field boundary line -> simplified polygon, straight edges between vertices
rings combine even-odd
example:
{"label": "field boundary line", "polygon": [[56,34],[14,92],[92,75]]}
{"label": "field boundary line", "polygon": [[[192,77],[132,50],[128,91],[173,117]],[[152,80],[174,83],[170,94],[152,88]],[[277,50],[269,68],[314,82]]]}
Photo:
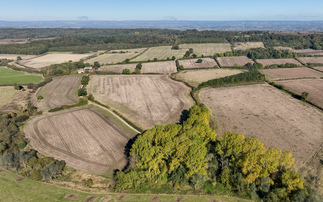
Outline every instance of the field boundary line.
{"label": "field boundary line", "polygon": [[121,121],[127,126],[131,129],[139,134],[141,134],[141,132],[136,129],[129,124],[119,116],[111,110],[106,107],[104,107],[92,101],[89,101],[89,103],[94,105],[98,107],[107,111],[113,115]]}

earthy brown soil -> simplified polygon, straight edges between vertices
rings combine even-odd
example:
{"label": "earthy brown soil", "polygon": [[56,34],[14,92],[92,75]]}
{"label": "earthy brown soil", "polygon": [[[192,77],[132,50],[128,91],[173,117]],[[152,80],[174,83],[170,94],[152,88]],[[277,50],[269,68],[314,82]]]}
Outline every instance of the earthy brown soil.
{"label": "earthy brown soil", "polygon": [[306,78],[316,78],[323,77],[323,73],[321,73],[317,71],[304,67],[300,67],[302,68],[287,68],[271,69],[261,70],[261,72],[272,79],[278,80],[283,79],[287,79]]}
{"label": "earthy brown soil", "polygon": [[26,178],[20,177],[14,180],[17,182],[19,182],[25,179]]}
{"label": "earthy brown soil", "polygon": [[219,62],[220,66],[227,67],[232,67],[236,65],[241,66],[243,66],[248,63],[252,63],[253,65],[254,61],[245,56],[239,56],[237,57],[218,57],[217,60]]}
{"label": "earthy brown soil", "polygon": [[98,198],[95,196],[90,196],[92,197],[88,197],[85,201],[86,202],[91,202],[96,200]]}
{"label": "earthy brown soil", "polygon": [[301,66],[303,65],[296,60],[294,59],[290,59],[286,58],[288,59],[257,59],[257,63],[258,62],[262,64],[264,65],[262,66],[278,65],[289,63],[294,64]]}
{"label": "earthy brown soil", "polygon": [[78,198],[79,195],[77,194],[65,194],[67,195],[63,198],[68,199],[73,199]]}
{"label": "earthy brown soil", "polygon": [[200,92],[200,97],[211,111],[212,117],[216,122],[218,127],[216,130],[220,136],[225,132],[232,132],[241,133],[248,137],[255,137],[264,142],[265,146],[279,148],[279,149],[291,151],[296,160],[296,164],[300,166],[309,161],[311,156],[318,150],[323,142],[323,113],[307,104],[303,102],[293,98],[289,95],[267,84],[254,85],[222,88],[204,89]]}
{"label": "earthy brown soil", "polygon": [[144,63],[142,64],[142,68],[141,72],[144,73],[158,73],[165,74],[177,72],[177,68],[175,62],[176,61],[167,61],[165,62],[160,62]]}
{"label": "earthy brown soil", "polygon": [[299,60],[303,63],[323,63],[323,57],[300,57]]}
{"label": "earthy brown soil", "polygon": [[125,129],[111,118],[107,117],[104,113],[97,109],[92,107],[85,107],[66,110],[48,115],[43,115],[35,118],[29,121],[25,129],[26,136],[30,139],[32,146],[43,154],[66,161],[67,165],[79,170],[97,173],[103,173],[117,169],[122,169],[127,163],[124,153],[125,146],[130,138],[134,137],[136,133]]}
{"label": "earthy brown soil", "polygon": [[239,43],[234,43],[233,48],[235,50],[244,50],[254,48],[265,48],[264,44],[262,43],[264,42],[237,42]]}
{"label": "earthy brown soil", "polygon": [[197,63],[197,60],[199,59],[180,60],[179,61],[179,65],[183,65],[184,69],[189,69],[206,68],[211,68],[218,67],[216,61],[214,59],[210,58],[202,58],[202,62],[201,63]]}
{"label": "earthy brown soil", "polygon": [[113,198],[109,195],[107,196],[106,196],[100,200],[103,202],[107,202],[111,200],[109,199]]}

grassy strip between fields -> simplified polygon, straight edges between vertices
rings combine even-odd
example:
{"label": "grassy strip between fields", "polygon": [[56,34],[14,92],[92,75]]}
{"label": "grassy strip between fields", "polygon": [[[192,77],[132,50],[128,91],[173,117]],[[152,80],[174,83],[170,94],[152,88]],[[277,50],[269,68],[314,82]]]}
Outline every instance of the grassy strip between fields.
{"label": "grassy strip between fields", "polygon": [[162,195],[140,194],[118,193],[95,194],[87,193],[79,191],[66,188],[60,187],[50,184],[31,180],[20,176],[16,174],[9,171],[0,170],[0,201],[12,202],[23,201],[35,201],[39,202],[60,201],[106,201],[103,199],[111,199],[108,201],[118,201],[122,200],[123,202],[138,201],[153,201],[166,202],[171,201],[194,202],[199,201],[203,202],[214,201],[225,201],[232,202],[245,201],[249,201],[242,199],[233,197],[223,196],[215,196],[207,195],[203,196],[189,195]]}

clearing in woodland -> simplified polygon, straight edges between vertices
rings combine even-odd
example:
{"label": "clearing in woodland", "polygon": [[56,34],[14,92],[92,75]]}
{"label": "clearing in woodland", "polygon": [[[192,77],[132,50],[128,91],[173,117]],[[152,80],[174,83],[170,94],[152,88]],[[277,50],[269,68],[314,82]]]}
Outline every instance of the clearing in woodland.
{"label": "clearing in woodland", "polygon": [[179,65],[183,65],[184,69],[190,69],[207,68],[213,68],[218,67],[216,61],[214,59],[210,58],[201,58],[202,62],[198,63],[197,61],[198,59],[179,60],[178,59]]}
{"label": "clearing in woodland", "polygon": [[127,160],[124,151],[126,145],[129,140],[137,134],[120,122],[116,122],[114,118],[109,118],[114,115],[105,113],[93,107],[82,107],[37,117],[28,122],[25,130],[26,136],[30,139],[32,147],[44,154],[66,162],[70,166],[79,170],[101,174],[111,172],[115,169],[123,169],[127,163]]}
{"label": "clearing in woodland", "polygon": [[158,73],[165,74],[177,72],[177,68],[175,62],[176,61],[167,61],[163,62],[158,62],[146,63],[142,63],[142,68],[141,73]]}
{"label": "clearing in woodland", "polygon": [[267,84],[260,84],[244,86],[215,88],[203,89],[200,93],[200,97],[205,105],[210,109],[213,119],[217,125],[217,131],[220,136],[229,131],[243,134],[247,137],[253,137],[257,138],[264,143],[266,147],[274,147],[286,151],[291,151],[296,160],[298,166],[303,165],[310,160],[310,157],[315,154],[323,142],[323,113],[317,109],[303,102],[293,98],[289,95]]}
{"label": "clearing in woodland", "polygon": [[75,62],[87,57],[94,54],[93,53],[83,54],[59,53],[50,53],[52,54],[47,54],[29,59],[24,59],[19,61],[18,63],[21,65],[28,67],[37,69],[41,68],[54,64],[59,64],[61,63],[70,61],[70,60]]}
{"label": "clearing in woodland", "polygon": [[269,69],[261,70],[261,72],[272,79],[276,80],[287,79],[306,78],[318,78],[323,77],[323,74],[317,71],[313,70],[309,68],[303,67],[299,67],[301,68],[285,68],[273,69]]}
{"label": "clearing in woodland", "polygon": [[200,84],[209,80],[228,76],[241,73],[247,70],[233,69],[203,69],[201,70],[187,70],[181,71],[176,74],[172,75],[176,80],[180,80],[188,84],[193,87],[198,87]]}
{"label": "clearing in woodland", "polygon": [[178,46],[182,49],[186,49],[187,50],[191,48],[193,48],[193,53],[197,55],[198,57],[205,56],[212,56],[217,53],[222,53],[226,52],[231,51],[231,48],[229,43],[204,43],[202,44],[181,44]]}
{"label": "clearing in woodland", "polygon": [[246,65],[248,63],[254,64],[253,60],[248,58],[249,57],[244,56],[240,56],[234,57],[234,56],[232,57],[218,57],[217,60],[219,63],[221,67],[232,67],[237,66],[237,67]]}
{"label": "clearing in woodland", "polygon": [[188,109],[192,104],[188,97],[189,91],[190,89],[182,83],[173,81],[167,75],[138,75],[134,76],[130,75],[120,75],[116,76],[108,75],[95,75],[91,77],[88,87],[88,92],[93,94],[96,100],[109,106],[116,110],[128,119],[139,126],[143,129],[148,129],[160,124],[164,124],[175,123],[179,121],[182,111]]}
{"label": "clearing in woodland", "polygon": [[257,59],[257,62],[262,64],[264,67],[267,66],[274,65],[278,65],[290,63],[291,64],[295,64],[299,66],[301,66],[303,65],[296,60],[291,58],[285,58],[283,59]]}
{"label": "clearing in woodland", "polygon": [[155,57],[158,60],[166,60],[167,58],[171,59],[174,56],[178,59],[183,57],[185,53],[188,49],[182,49],[176,50],[170,49],[173,47],[171,46],[160,46],[156,47],[152,47],[150,48],[142,54],[131,61],[137,62],[144,61],[153,61]]}
{"label": "clearing in woodland", "polygon": [[29,74],[25,72],[12,70],[12,69],[4,67],[0,67],[0,84],[7,84],[12,85],[17,84],[15,83],[22,84],[37,83],[42,81],[43,79],[41,75],[35,75]]}
{"label": "clearing in woodland", "polygon": [[0,107],[4,105],[12,99],[13,97],[17,92],[17,90],[13,90],[15,89],[11,86],[1,86],[0,89]]}
{"label": "clearing in woodland", "polygon": [[316,105],[321,107],[323,110],[323,80],[321,79],[301,79],[297,80],[281,81],[280,81],[276,83],[283,85],[287,90],[300,96],[301,96],[303,92],[307,92],[308,94],[307,100]]}
{"label": "clearing in woodland", "polygon": [[146,50],[146,48],[140,48],[138,49],[132,49],[116,50],[110,51],[107,53],[99,55],[98,56],[85,61],[86,62],[92,64],[97,61],[98,62],[102,65],[113,64],[122,62],[126,60],[126,59],[130,59],[140,54]]}
{"label": "clearing in woodland", "polygon": [[254,48],[265,48],[264,44],[262,43],[264,42],[236,42],[238,43],[234,43],[233,48],[233,50],[244,50]]}
{"label": "clearing in woodland", "polygon": [[64,105],[72,105],[77,103],[78,101],[77,90],[80,86],[81,84],[81,78],[83,77],[76,75],[78,76],[68,76],[54,77],[52,81],[44,86],[38,93],[37,96],[41,96],[44,98],[41,100],[39,100],[35,103],[34,103],[37,107],[43,111],[63,106]]}
{"label": "clearing in woodland", "polygon": [[306,64],[304,63],[314,63],[323,64],[323,57],[300,57],[299,59],[302,63]]}

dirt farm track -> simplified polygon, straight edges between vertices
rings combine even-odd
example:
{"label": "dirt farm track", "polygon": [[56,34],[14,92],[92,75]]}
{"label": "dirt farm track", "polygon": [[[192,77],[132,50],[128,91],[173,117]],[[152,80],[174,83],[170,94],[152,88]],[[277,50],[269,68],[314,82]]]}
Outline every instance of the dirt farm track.
{"label": "dirt farm track", "polygon": [[35,118],[28,122],[25,131],[27,138],[31,140],[31,145],[41,153],[64,161],[73,168],[89,172],[101,174],[117,169],[121,169],[126,165],[127,161],[124,154],[124,148],[130,138],[134,137],[136,133],[125,126],[121,123],[117,122],[105,113],[93,107],[84,107],[82,108],[75,108],[70,110],[66,110],[48,115],[43,115]]}

